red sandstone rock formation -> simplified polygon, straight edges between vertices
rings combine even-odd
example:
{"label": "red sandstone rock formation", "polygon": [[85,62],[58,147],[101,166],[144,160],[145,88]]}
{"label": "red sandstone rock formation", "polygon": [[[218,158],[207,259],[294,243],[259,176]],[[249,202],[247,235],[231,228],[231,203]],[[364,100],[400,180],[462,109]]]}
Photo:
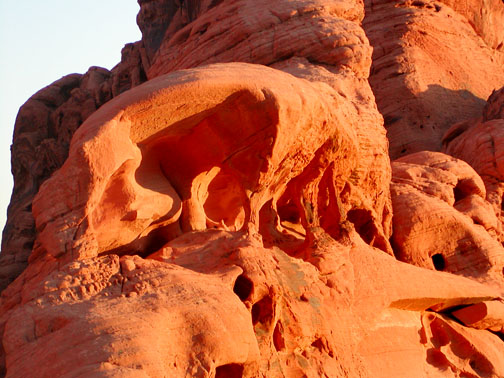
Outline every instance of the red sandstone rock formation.
{"label": "red sandstone rock formation", "polygon": [[122,61],[111,71],[97,67],[91,67],[85,75],[74,74],[66,76],[35,94],[22,106],[17,116],[12,147],[12,170],[14,178],[14,187],[8,211],[8,216],[2,239],[2,252],[0,256],[0,289],[4,288],[26,268],[28,258],[32,250],[36,235],[31,203],[41,184],[56,170],[61,167],[68,155],[69,144],[75,130],[98,108],[113,97],[126,90],[146,80],[141,63],[138,43],[126,45],[122,51]]}
{"label": "red sandstone rock formation", "polygon": [[504,176],[502,150],[503,146],[502,142],[504,121],[504,88],[492,93],[482,115],[476,119],[455,124],[451,127],[443,138],[444,151],[451,155],[464,160],[469,163],[484,181],[486,189],[486,199],[493,207],[496,214],[502,223],[504,220],[502,212],[504,208],[503,198],[504,194]]}
{"label": "red sandstone rock formation", "polygon": [[[93,67],[86,75],[71,75],[37,93],[21,108],[16,125],[13,149],[14,190],[0,258],[3,291],[0,305],[1,367],[7,377],[39,376],[172,377],[504,377],[503,311],[502,307],[504,255],[501,206],[504,189],[500,153],[504,90],[494,92],[485,107],[484,100],[502,81],[504,5],[497,1],[414,1],[284,0],[275,2],[242,0],[200,1],[140,0],[138,23],[144,38],[124,48],[122,62],[110,72]],[[414,152],[390,163],[392,157]]]}
{"label": "red sandstone rock formation", "polygon": [[441,138],[452,124],[479,116],[486,100],[493,90],[504,86],[504,65],[503,28],[498,25],[504,25],[504,14],[502,1],[495,0],[453,1],[413,1],[367,0],[366,5],[366,16],[362,25],[374,49],[370,81],[379,109],[383,116],[390,143],[390,155],[392,159],[408,154],[424,150],[437,151],[441,150]]}
{"label": "red sandstone rock formation", "polygon": [[393,175],[391,189],[394,213],[393,242],[395,255],[399,260],[427,268],[446,271],[471,277],[500,287],[504,286],[504,255],[502,251],[502,225],[494,212],[493,207],[485,200],[486,192],[482,178],[466,163],[444,154],[425,151],[405,156],[392,163]]}

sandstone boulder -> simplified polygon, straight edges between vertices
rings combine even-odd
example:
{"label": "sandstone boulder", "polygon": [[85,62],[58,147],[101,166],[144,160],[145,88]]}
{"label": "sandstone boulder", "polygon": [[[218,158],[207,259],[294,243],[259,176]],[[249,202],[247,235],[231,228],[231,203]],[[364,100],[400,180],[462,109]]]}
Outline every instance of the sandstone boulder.
{"label": "sandstone boulder", "polygon": [[470,164],[483,179],[487,191],[486,200],[491,203],[498,218],[503,221],[502,213],[504,190],[504,179],[502,142],[504,137],[503,130],[504,123],[503,114],[504,101],[503,88],[491,95],[482,115],[477,119],[459,123],[452,126],[443,137],[443,149],[446,153],[463,160]]}
{"label": "sandstone boulder", "polygon": [[[79,375],[115,377],[162,376],[231,377],[336,376],[384,377],[407,371],[412,377],[437,376],[445,363],[441,357],[446,355],[454,372],[486,373],[497,377],[502,371],[502,344],[498,337],[485,331],[468,331],[446,319],[437,322],[447,322],[453,329],[448,344],[440,344],[444,334],[430,323],[438,316],[433,312],[490,300],[498,295],[496,291],[470,280],[445,273],[427,270],[403,263],[366,245],[355,232],[338,242],[328,236],[317,238],[319,266],[290,256],[277,247],[264,248],[260,238],[242,232],[211,229],[186,233],[170,242],[147,259],[136,256],[112,254],[69,262],[50,272],[42,268],[42,259],[32,262],[22,275],[4,292],[2,324],[7,376],[22,377],[37,369],[38,376]],[[461,341],[475,343],[464,355],[456,354]],[[59,358],[67,348],[72,348],[75,358]],[[46,255],[45,266],[59,264]],[[435,337],[421,337],[431,331]]]}
{"label": "sandstone boulder", "polygon": [[[340,224],[347,221],[355,227],[365,241],[388,251],[388,218],[382,216],[390,211],[387,192],[369,194],[361,185],[349,186],[348,181],[359,182],[358,171],[370,171],[365,162],[357,159],[361,147],[355,130],[345,126],[352,123],[355,110],[346,99],[337,95],[331,87],[309,82],[269,68],[242,64],[229,64],[184,71],[161,77],[120,96],[95,113],[75,134],[69,158],[60,171],[42,186],[33,207],[39,234],[32,259],[43,253],[70,259],[132,249],[145,255],[184,232],[217,228],[234,231],[243,230],[262,231],[269,242],[284,237],[292,254],[299,252],[319,227],[337,238],[341,231]],[[388,167],[384,165],[381,180],[389,180]]]}
{"label": "sandstone boulder", "polygon": [[490,329],[491,331],[504,333],[504,303],[501,301],[487,301],[485,302],[480,302],[474,305],[468,306],[453,312],[453,316],[468,326],[479,329]]}
{"label": "sandstone boulder", "polygon": [[393,162],[393,175],[391,189],[394,212],[392,240],[395,254],[399,260],[424,267],[491,281],[499,287],[502,283],[502,270],[504,266],[504,251],[500,241],[502,237],[501,223],[495,214],[491,205],[485,201],[486,193],[483,181],[479,176],[467,163],[441,153],[429,152],[420,152],[408,155]]}

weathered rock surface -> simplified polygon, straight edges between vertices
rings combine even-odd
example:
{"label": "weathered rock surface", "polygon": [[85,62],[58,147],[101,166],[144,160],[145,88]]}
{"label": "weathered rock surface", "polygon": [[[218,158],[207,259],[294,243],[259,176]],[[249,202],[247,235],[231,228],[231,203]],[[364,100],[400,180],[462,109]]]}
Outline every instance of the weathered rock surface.
{"label": "weathered rock surface", "polygon": [[[12,165],[16,181],[0,261],[3,290],[0,305],[0,369],[8,377],[40,376],[165,377],[503,377],[502,305],[504,256],[501,206],[504,190],[499,151],[504,89],[493,92],[486,105],[484,99],[503,82],[503,4],[497,0],[451,1],[421,1],[283,0],[279,1],[221,0],[141,0],[137,21],[144,37],[124,48],[122,62],[111,71],[93,68],[85,75],[70,75],[37,93],[22,108],[16,124]],[[419,151],[389,163],[386,120],[391,156]]]}
{"label": "weathered rock surface", "polygon": [[77,128],[98,108],[113,97],[124,91],[145,81],[138,44],[130,44],[123,47],[122,60],[112,71],[97,67],[91,67],[85,75],[73,74],[64,77],[33,95],[21,108],[16,119],[12,148],[12,171],[14,178],[14,186],[6,224],[2,237],[2,252],[0,256],[0,290],[2,290],[24,270],[36,237],[35,224],[31,209],[31,204],[42,183],[55,171],[62,166],[68,155],[70,141]]}
{"label": "weathered rock surface", "polygon": [[488,100],[487,104],[484,109],[483,114],[483,119],[487,121],[495,119],[504,119],[504,87],[499,90],[494,91]]}
{"label": "weathered rock surface", "polygon": [[391,190],[394,211],[393,224],[394,231],[392,239],[396,256],[399,260],[427,268],[445,271],[490,281],[499,287],[503,284],[504,253],[501,243],[502,238],[501,223],[495,214],[492,206],[485,201],[486,193],[484,183],[480,177],[467,163],[441,153],[425,151],[405,156],[392,163],[393,172]]}
{"label": "weathered rock surface", "polygon": [[[200,17],[164,40],[153,59],[150,67],[147,72],[149,78],[178,69],[187,68],[209,63],[239,61],[268,65],[294,57],[303,57],[316,64],[324,64],[332,66],[342,71],[348,70],[360,77],[367,77],[369,67],[370,49],[363,31],[357,23],[364,17],[364,9],[358,2],[338,0],[334,1],[280,1],[272,3],[264,0],[254,2],[239,0],[237,1],[223,1],[217,6],[209,10]],[[291,43],[297,38],[303,38],[304,44]]]}
{"label": "weathered rock surface", "polygon": [[[503,347],[497,336],[481,331],[483,341],[457,360],[448,351],[457,347],[459,333],[472,342],[471,331],[456,329],[446,352],[434,339],[418,337],[432,327],[422,318],[429,315],[424,311],[480,302],[495,297],[498,293],[472,281],[444,273],[433,272],[401,263],[361,242],[347,247],[329,238],[319,241],[319,258],[326,263],[319,267],[289,256],[278,248],[265,249],[260,240],[239,232],[209,230],[185,234],[169,243],[148,259],[132,256],[111,255],[71,262],[45,275],[45,281],[28,277],[33,266],[41,269],[42,261],[31,264],[22,276],[24,283],[18,280],[6,290],[11,300],[3,305],[11,308],[5,325],[4,340],[8,376],[25,376],[35,367],[27,362],[54,359],[59,363],[37,365],[40,376],[61,375],[135,376],[298,376],[390,376],[407,368],[414,376],[423,376],[423,370],[435,376],[440,362],[424,363],[431,354],[444,355],[463,371],[472,372],[469,361],[480,360],[485,372],[498,376],[503,371],[499,357]],[[78,359],[58,359],[70,335]],[[415,361],[419,370],[391,362],[400,353],[407,353],[409,361]],[[411,334],[386,347],[383,343],[394,332]],[[390,361],[385,365],[376,360],[376,347],[381,350],[380,359]],[[46,258],[46,268],[57,263]]]}
{"label": "weathered rock surface", "polygon": [[392,159],[408,154],[424,150],[437,151],[441,150],[441,138],[451,125],[457,122],[480,116],[485,101],[492,92],[504,85],[504,71],[503,28],[495,26],[504,24],[504,3],[497,1],[414,1],[366,0],[366,15],[363,26],[374,50],[370,81],[380,111],[384,118],[390,144],[390,155]]}
{"label": "weathered rock surface", "polygon": [[[303,227],[307,240],[319,227],[336,237],[340,234],[339,224],[349,218],[366,241],[387,250],[390,217],[382,217],[391,211],[388,192],[376,193],[366,187],[367,177],[359,178],[360,172],[373,175],[373,181],[389,182],[389,165],[376,166],[376,161],[362,159],[366,155],[357,141],[356,129],[347,127],[357,116],[355,106],[329,86],[310,82],[276,70],[257,65],[227,64],[182,71],[155,79],[135,90],[125,93],[92,115],[76,133],[68,160],[58,173],[42,187],[32,206],[39,234],[32,259],[39,253],[48,253],[56,257],[67,254],[67,258],[90,257],[120,249],[147,252],[188,231],[221,228],[236,231],[246,229],[256,232],[261,228],[267,232],[266,238],[279,238],[274,227],[278,215],[280,224],[286,222],[296,230]],[[382,132],[368,138],[382,141],[382,151],[386,151],[386,140]],[[356,185],[347,184],[352,179]]]}
{"label": "weathered rock surface", "polygon": [[504,154],[503,147],[504,133],[503,129],[504,123],[504,88],[493,93],[479,118],[459,123],[452,126],[443,138],[443,146],[446,153],[468,162],[481,177],[484,181],[487,193],[485,198],[494,208],[496,214],[502,223],[504,220],[503,216],[504,178],[503,160]]}
{"label": "weathered rock surface", "polygon": [[500,51],[504,51],[504,29],[500,27],[504,19],[504,9],[502,6],[502,1],[496,0],[471,0],[462,2],[454,0],[441,0],[441,2],[449,6],[458,13],[465,17],[476,32],[487,44],[491,48]]}

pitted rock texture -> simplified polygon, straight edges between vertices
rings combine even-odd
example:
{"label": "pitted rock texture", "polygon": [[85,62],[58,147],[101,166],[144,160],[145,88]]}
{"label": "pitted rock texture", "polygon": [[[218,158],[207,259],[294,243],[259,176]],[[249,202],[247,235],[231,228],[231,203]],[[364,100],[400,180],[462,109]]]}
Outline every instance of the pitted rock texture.
{"label": "pitted rock texture", "polygon": [[[501,25],[504,5],[494,0],[455,1],[249,0],[139,0],[142,40],[124,47],[122,62],[110,72],[96,67],[83,76],[71,75],[39,92],[20,110],[12,153],[16,182],[0,260],[4,289],[0,304],[0,370],[8,377],[96,376],[101,377],[504,377],[502,315],[504,253],[501,205],[504,192],[499,159],[502,95],[503,62]],[[389,163],[389,142],[391,157],[415,152]]]}
{"label": "pitted rock texture", "polygon": [[[111,255],[80,260],[61,265],[47,256],[30,265],[22,277],[7,289],[11,301],[4,303],[6,320],[3,340],[6,356],[7,376],[26,376],[35,367],[28,362],[51,357],[57,363],[37,365],[39,376],[63,375],[144,376],[219,376],[222,372],[235,371],[222,376],[278,377],[299,375],[383,377],[412,370],[411,376],[436,376],[438,360],[426,365],[425,360],[433,353],[450,356],[450,349],[460,341],[459,331],[473,343],[472,331],[458,330],[452,335],[451,347],[443,348],[434,340],[418,338],[427,328],[422,318],[434,313],[424,311],[433,308],[439,310],[491,300],[498,293],[473,281],[404,264],[360,242],[355,232],[349,235],[358,242],[341,244],[331,238],[317,239],[320,264],[314,265],[288,255],[278,248],[266,249],[258,239],[239,232],[209,230],[185,234],[169,243],[149,258]],[[474,372],[470,366],[474,356],[483,361],[485,370],[497,377],[502,370],[500,358],[502,347],[499,337],[481,330],[482,342],[470,353],[458,359],[450,358],[458,370]],[[77,359],[58,359],[66,344],[61,342],[71,332]],[[419,370],[415,371],[409,366],[379,363],[394,360],[398,353],[406,354]],[[34,267],[38,272],[43,271],[45,280],[29,276]],[[387,346],[391,333],[405,335]],[[378,361],[375,347],[381,351]]]}

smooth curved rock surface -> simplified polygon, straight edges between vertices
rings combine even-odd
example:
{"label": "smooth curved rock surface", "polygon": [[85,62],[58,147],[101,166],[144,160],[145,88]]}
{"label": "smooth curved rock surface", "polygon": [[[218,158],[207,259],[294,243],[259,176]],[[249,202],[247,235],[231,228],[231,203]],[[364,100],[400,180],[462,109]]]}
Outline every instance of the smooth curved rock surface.
{"label": "smooth curved rock surface", "polygon": [[459,274],[486,281],[499,287],[502,283],[502,270],[504,266],[504,255],[501,243],[502,235],[501,223],[495,214],[492,206],[485,200],[486,192],[483,180],[467,163],[441,153],[433,152],[420,152],[395,160],[392,164],[393,172],[391,190],[394,210],[392,243],[396,257],[402,261],[427,268]]}
{"label": "smooth curved rock surface", "polygon": [[503,114],[504,101],[503,88],[492,93],[483,111],[482,116],[477,119],[459,123],[452,126],[443,137],[443,148],[446,153],[468,162],[483,179],[487,192],[486,200],[493,205],[494,210],[500,221],[504,221],[502,213],[504,190],[504,178],[502,142],[504,137],[503,130],[504,123]]}
{"label": "smooth curved rock surface", "polygon": [[456,318],[466,325],[478,329],[488,329],[494,332],[504,333],[504,303],[501,301],[487,301],[485,302],[481,302],[471,306],[465,307],[452,313]]}

